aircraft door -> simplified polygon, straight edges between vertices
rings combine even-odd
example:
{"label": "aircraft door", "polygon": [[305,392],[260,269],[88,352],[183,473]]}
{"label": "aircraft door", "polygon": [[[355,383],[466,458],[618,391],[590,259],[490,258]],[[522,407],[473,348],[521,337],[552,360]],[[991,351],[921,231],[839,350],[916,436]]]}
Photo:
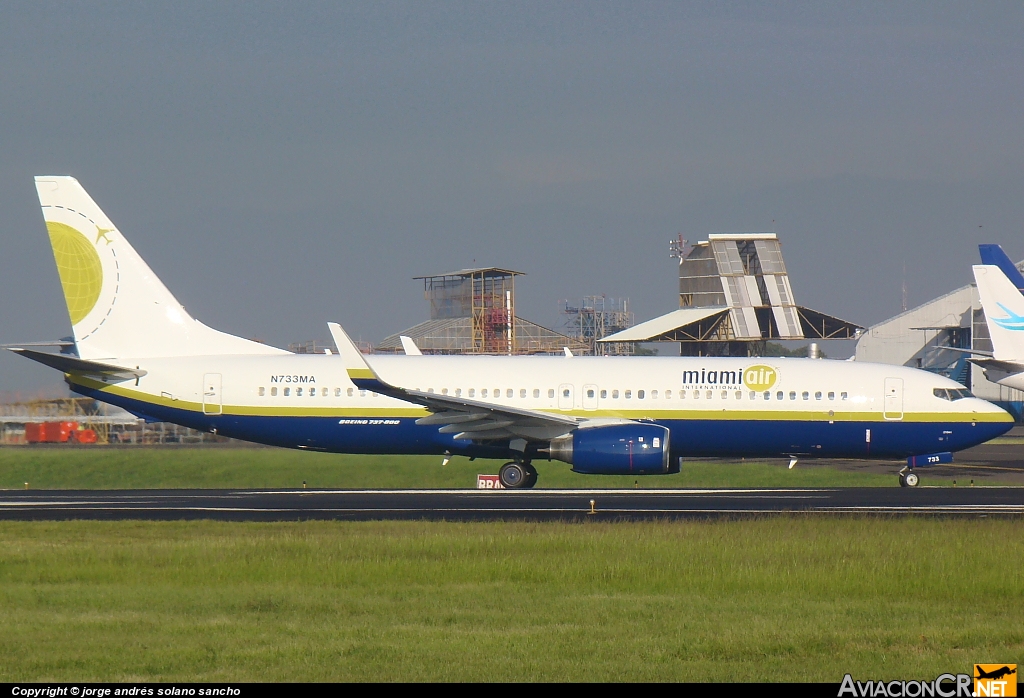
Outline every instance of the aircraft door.
{"label": "aircraft door", "polygon": [[571,410],[574,406],[574,386],[571,384],[560,384],[558,391],[558,408],[564,410]]}
{"label": "aircraft door", "polygon": [[586,410],[596,410],[598,406],[598,400],[597,393],[598,389],[596,385],[583,385],[583,408]]}
{"label": "aircraft door", "polygon": [[203,385],[203,413],[209,415],[222,414],[222,375],[218,373],[204,374]]}
{"label": "aircraft door", "polygon": [[899,378],[885,378],[884,385],[884,401],[883,418],[887,420],[901,421],[903,417],[903,379]]}

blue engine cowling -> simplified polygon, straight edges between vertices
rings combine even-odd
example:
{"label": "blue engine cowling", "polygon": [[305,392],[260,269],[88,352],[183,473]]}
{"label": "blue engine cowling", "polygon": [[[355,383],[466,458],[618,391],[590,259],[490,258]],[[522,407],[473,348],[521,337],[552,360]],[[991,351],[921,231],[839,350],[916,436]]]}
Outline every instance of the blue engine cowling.
{"label": "blue engine cowling", "polygon": [[669,429],[658,425],[637,423],[625,423],[581,428],[551,441],[549,452],[551,458],[570,463],[574,472],[586,474],[661,474],[670,472]]}

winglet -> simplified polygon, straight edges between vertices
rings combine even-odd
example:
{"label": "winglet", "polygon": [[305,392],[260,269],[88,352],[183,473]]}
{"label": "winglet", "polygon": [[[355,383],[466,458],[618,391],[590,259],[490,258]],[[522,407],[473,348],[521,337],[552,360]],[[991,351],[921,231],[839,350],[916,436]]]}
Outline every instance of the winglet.
{"label": "winglet", "polygon": [[409,356],[421,356],[422,352],[411,338],[402,334],[400,338],[405,354]]}
{"label": "winglet", "polygon": [[345,363],[346,370],[350,379],[359,388],[375,390],[373,386],[360,384],[361,382],[376,383],[380,380],[366,361],[362,354],[339,324],[330,322],[328,326],[338,350],[340,356]]}

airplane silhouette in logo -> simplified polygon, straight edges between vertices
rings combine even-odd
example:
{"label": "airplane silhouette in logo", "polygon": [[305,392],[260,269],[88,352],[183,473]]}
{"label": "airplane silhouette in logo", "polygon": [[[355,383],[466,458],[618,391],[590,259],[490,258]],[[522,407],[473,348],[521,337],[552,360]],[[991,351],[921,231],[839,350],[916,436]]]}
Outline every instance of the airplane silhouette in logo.
{"label": "airplane silhouette in logo", "polygon": [[979,667],[976,667],[977,675],[975,678],[982,679],[992,679],[996,680],[1008,675],[1016,673],[1016,669],[1010,669],[1009,666],[1004,666],[987,673]]}
{"label": "airplane silhouette in logo", "polygon": [[1004,328],[1009,330],[1018,331],[1024,330],[1024,316],[1020,316],[1009,309],[1001,303],[996,304],[1009,316],[1005,318],[992,318],[995,323]]}
{"label": "airplane silhouette in logo", "polygon": [[97,236],[94,244],[98,244],[101,239],[106,241],[107,245],[111,244],[112,241],[109,239],[108,234],[114,231],[114,229],[103,229],[96,225],[97,229]]}

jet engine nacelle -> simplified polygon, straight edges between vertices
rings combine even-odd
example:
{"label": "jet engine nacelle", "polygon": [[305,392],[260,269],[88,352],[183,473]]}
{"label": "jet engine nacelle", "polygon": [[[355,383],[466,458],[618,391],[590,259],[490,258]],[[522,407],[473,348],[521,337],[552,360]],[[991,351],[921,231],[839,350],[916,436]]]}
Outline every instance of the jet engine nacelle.
{"label": "jet engine nacelle", "polygon": [[637,423],[627,423],[580,428],[571,433],[551,440],[549,451],[550,458],[570,463],[574,472],[586,474],[661,474],[670,472],[669,429],[658,425]]}

